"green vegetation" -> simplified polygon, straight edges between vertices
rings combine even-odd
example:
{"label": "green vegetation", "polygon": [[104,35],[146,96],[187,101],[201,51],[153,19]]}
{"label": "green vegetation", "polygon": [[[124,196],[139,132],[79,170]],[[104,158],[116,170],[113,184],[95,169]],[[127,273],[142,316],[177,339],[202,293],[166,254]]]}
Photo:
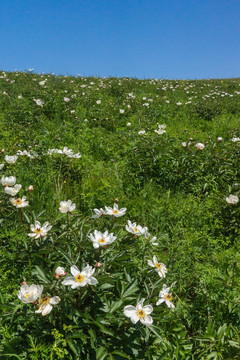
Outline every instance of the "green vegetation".
{"label": "green vegetation", "polygon": [[[15,198],[26,196],[29,206],[18,208],[11,203],[5,187],[0,184],[0,240],[1,244],[0,309],[0,359],[71,359],[97,360],[144,359],[160,360],[240,359],[240,251],[239,202],[225,199],[230,195],[239,196],[240,184],[239,160],[240,154],[240,79],[191,81],[141,80],[126,78],[77,78],[68,76],[40,75],[24,72],[0,72],[0,144],[1,177],[13,176],[22,187]],[[40,307],[35,303],[23,303],[18,296],[23,281],[43,287],[41,304],[45,306],[51,297],[59,296],[61,300],[46,317],[34,312]],[[87,265],[91,265],[98,283],[73,289],[62,282],[71,275],[70,269],[74,264],[81,272]],[[154,324],[147,326],[139,321],[135,325],[124,313],[124,308],[129,305],[135,306],[142,300],[153,307],[151,315]],[[95,230],[112,233],[118,238],[106,247],[94,248],[90,236]],[[95,208],[113,207],[114,203],[127,210],[123,216],[105,215],[93,218]],[[171,289],[173,309],[167,307],[165,302],[156,306],[163,285],[171,286],[175,282]],[[154,256],[169,269],[165,278],[160,276],[159,269],[148,264]],[[66,213],[59,211],[60,203],[69,199],[76,205],[76,209]],[[41,231],[40,225],[33,228],[37,221],[52,225],[46,236],[35,238]],[[135,236],[126,230],[128,220],[142,226]],[[5,155],[14,155],[25,150],[12,165],[5,160]],[[68,275],[54,277],[57,266],[63,267]],[[82,277],[75,281],[81,283]]]}

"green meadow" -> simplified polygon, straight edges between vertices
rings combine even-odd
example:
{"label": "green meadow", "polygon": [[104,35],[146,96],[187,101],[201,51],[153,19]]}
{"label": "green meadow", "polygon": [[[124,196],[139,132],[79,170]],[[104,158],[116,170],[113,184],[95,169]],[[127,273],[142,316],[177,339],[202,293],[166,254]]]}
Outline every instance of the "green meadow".
{"label": "green meadow", "polygon": [[49,359],[118,360],[124,359],[161,360],[240,359],[240,203],[238,199],[240,191],[240,79],[208,80],[176,80],[58,76],[25,72],[0,72],[0,218],[0,358],[27,360]]}

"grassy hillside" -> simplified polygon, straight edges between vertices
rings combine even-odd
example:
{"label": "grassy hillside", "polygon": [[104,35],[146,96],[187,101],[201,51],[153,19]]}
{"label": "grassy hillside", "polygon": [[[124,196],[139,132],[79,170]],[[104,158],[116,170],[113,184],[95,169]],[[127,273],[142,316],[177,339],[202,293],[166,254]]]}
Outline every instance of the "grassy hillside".
{"label": "grassy hillside", "polygon": [[[236,198],[226,200],[230,195],[239,196],[240,182],[239,164],[240,146],[240,79],[179,81],[175,80],[140,80],[128,78],[90,78],[48,75],[20,72],[10,73],[1,71],[0,76],[0,157],[2,185],[7,185],[9,175],[16,177],[16,183],[23,185],[14,199],[25,197],[29,204],[19,209],[10,201],[13,184],[9,185],[10,191],[0,184],[0,235],[1,247],[0,306],[0,354],[3,359],[157,359],[175,360],[206,359],[239,359],[240,343],[240,307],[239,284],[240,267],[239,222],[240,208]],[[40,305],[57,295],[61,300],[46,317],[34,312],[40,307],[36,300],[25,304],[20,298],[19,292],[23,281],[45,287],[41,296]],[[72,275],[70,269],[75,264],[81,271],[88,263],[95,271],[96,285],[80,285],[75,290],[63,284],[65,278]],[[153,324],[144,324],[140,314],[136,325],[123,313],[126,306],[134,306],[145,298],[144,306],[151,305]],[[98,241],[98,248],[93,247],[94,230],[111,233],[118,238],[105,246]],[[169,288],[173,284],[168,296],[175,308],[171,309],[165,303],[155,306],[164,284]],[[76,204],[76,208],[67,212],[59,210],[60,202],[68,200]],[[122,216],[105,210],[105,206],[112,208],[114,203],[127,210]],[[48,222],[52,227],[44,237],[35,222]],[[63,267],[67,275],[54,277],[57,266]],[[95,208],[104,210],[108,214],[96,217]],[[132,228],[132,233],[125,228],[129,221],[137,223]],[[18,154],[17,161],[5,158]],[[159,265],[154,267],[153,255]],[[29,293],[23,298],[28,302]]]}

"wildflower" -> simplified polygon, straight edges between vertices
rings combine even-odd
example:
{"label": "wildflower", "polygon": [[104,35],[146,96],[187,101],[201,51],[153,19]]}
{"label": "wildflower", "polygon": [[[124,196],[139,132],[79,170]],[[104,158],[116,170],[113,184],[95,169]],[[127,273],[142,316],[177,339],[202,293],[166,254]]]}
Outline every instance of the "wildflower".
{"label": "wildflower", "polygon": [[223,138],[221,137],[219,137],[217,138],[218,142],[222,142]]}
{"label": "wildflower", "polygon": [[128,316],[134,325],[135,324],[140,320],[141,323],[145,325],[150,326],[153,322],[153,320],[151,316],[148,315],[153,311],[153,307],[150,305],[143,306],[143,303],[145,299],[142,299],[135,307],[131,305],[128,305],[124,307],[124,314],[127,318]]}
{"label": "wildflower", "polygon": [[96,103],[96,104],[100,105],[98,104],[101,104],[101,100],[97,100]]}
{"label": "wildflower", "polygon": [[121,109],[119,110],[120,114],[124,114],[125,110],[123,109]]}
{"label": "wildflower", "polygon": [[68,273],[66,273],[64,268],[59,266],[58,266],[55,271],[55,273],[54,277],[57,279],[60,277],[64,276]]}
{"label": "wildflower", "polygon": [[49,297],[45,297],[40,299],[39,304],[39,309],[34,312],[36,313],[41,313],[43,317],[44,316],[48,315],[52,310],[53,306],[51,305],[57,305],[61,300],[59,296],[55,296],[51,298]]}
{"label": "wildflower", "polygon": [[0,164],[0,171],[4,166],[4,164]]}
{"label": "wildflower", "polygon": [[142,130],[138,132],[139,135],[143,135],[147,132],[144,130]]}
{"label": "wildflower", "polygon": [[205,146],[205,145],[201,143],[197,143],[196,146],[197,149],[199,150],[203,150]]}
{"label": "wildflower", "polygon": [[128,221],[128,225],[125,226],[126,230],[131,233],[135,235],[135,236],[139,236],[142,235],[142,227],[140,225],[136,225],[136,223],[132,223],[129,219]]}
{"label": "wildflower", "polygon": [[72,266],[71,267],[71,272],[73,276],[70,276],[63,280],[62,284],[68,286],[66,285],[71,285],[71,288],[74,289],[78,287],[82,287],[87,285],[87,284],[91,285],[95,285],[99,282],[93,277],[92,276],[95,271],[95,269],[88,265],[80,272],[80,270],[74,265]]}
{"label": "wildflower", "polygon": [[163,263],[159,263],[155,255],[153,257],[153,262],[150,260],[148,260],[148,265],[155,268],[158,273],[158,274],[161,278],[165,278],[165,274],[167,273],[167,269],[165,265]]}
{"label": "wildflower", "polygon": [[158,125],[158,130],[154,130],[157,134],[161,135],[162,134],[167,132],[164,130],[166,127],[166,125],[164,124],[162,125]]}
{"label": "wildflower", "polygon": [[31,237],[31,238],[38,239],[38,238],[46,236],[48,231],[53,227],[47,222],[44,223],[42,227],[39,221],[35,221],[35,222],[34,226],[32,223],[30,226],[30,228],[32,232],[27,235]]}
{"label": "wildflower", "polygon": [[238,196],[237,196],[230,194],[229,197],[226,197],[226,200],[228,204],[232,205],[236,205],[239,201],[239,200]]}
{"label": "wildflower", "polygon": [[105,212],[102,208],[98,209],[96,208],[94,209],[95,215],[92,216],[92,218],[98,218],[103,215],[106,215],[106,210]]}
{"label": "wildflower", "polygon": [[240,138],[237,138],[235,135],[232,140],[233,142],[237,142],[240,141]]}
{"label": "wildflower", "polygon": [[129,123],[128,121],[127,126],[130,127],[131,125],[130,121]]}
{"label": "wildflower", "polygon": [[68,97],[64,97],[64,101],[67,102],[71,101],[70,100]]}
{"label": "wildflower", "polygon": [[76,204],[72,203],[72,201],[70,200],[66,201],[61,201],[60,204],[59,210],[63,213],[68,213],[74,211],[76,207]]}
{"label": "wildflower", "polygon": [[124,215],[125,215],[125,213],[127,209],[128,208],[124,208],[118,209],[118,205],[115,203],[114,202],[114,206],[113,208],[109,207],[105,207],[106,211],[107,216],[108,215],[112,215],[116,217],[120,217]]}
{"label": "wildflower", "polygon": [[4,190],[8,195],[15,196],[19,191],[22,187],[22,185],[21,184],[17,184],[12,187],[6,186],[4,189]]}
{"label": "wildflower", "polygon": [[41,285],[37,285],[33,284],[31,285],[23,284],[17,294],[18,298],[24,303],[34,303],[41,295],[43,290],[43,286]]}
{"label": "wildflower", "polygon": [[157,301],[156,305],[158,305],[164,302],[165,302],[168,307],[174,309],[175,307],[173,303],[172,305],[172,295],[169,291],[175,284],[174,282],[170,287],[166,288],[168,287],[164,284],[161,291],[160,291],[159,295],[160,299]]}
{"label": "wildflower", "polygon": [[151,244],[155,246],[159,245],[158,244],[156,241],[157,237],[155,237],[157,236],[153,237],[150,241]]}
{"label": "wildflower", "polygon": [[24,195],[21,200],[21,198],[14,199],[16,198],[10,198],[10,201],[12,204],[13,205],[17,208],[20,208],[25,207],[29,205],[29,203],[30,202],[26,201],[26,197]]}
{"label": "wildflower", "polygon": [[31,184],[28,188],[29,191],[33,191],[34,189],[32,185]]}
{"label": "wildflower", "polygon": [[93,246],[94,248],[98,248],[101,246],[105,246],[109,244],[110,244],[115,241],[117,237],[112,234],[114,233],[108,234],[108,231],[106,231],[103,233],[97,230],[94,230],[94,235],[92,234],[89,235],[90,240],[93,242]]}
{"label": "wildflower", "polygon": [[6,177],[2,176],[1,181],[2,185],[5,186],[14,186],[16,182],[16,178],[14,176]]}
{"label": "wildflower", "polygon": [[5,157],[5,161],[10,164],[13,164],[17,161],[18,157],[17,155],[10,156],[6,155]]}
{"label": "wildflower", "polygon": [[39,99],[34,99],[32,100],[36,102],[35,103],[39,106],[43,107],[44,102]]}

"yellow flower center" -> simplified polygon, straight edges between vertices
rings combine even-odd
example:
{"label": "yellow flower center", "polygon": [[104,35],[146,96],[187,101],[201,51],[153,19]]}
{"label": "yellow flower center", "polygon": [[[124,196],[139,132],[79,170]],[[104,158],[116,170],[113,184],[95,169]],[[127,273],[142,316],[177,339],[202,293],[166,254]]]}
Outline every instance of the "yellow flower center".
{"label": "yellow flower center", "polygon": [[134,227],[133,228],[134,232],[137,233],[139,231],[138,228]]}
{"label": "yellow flower center", "polygon": [[33,231],[36,233],[38,233],[36,234],[42,233],[42,229],[41,228],[37,228]]}
{"label": "yellow flower center", "polygon": [[19,198],[15,200],[15,204],[21,204],[22,202],[21,198]]}
{"label": "yellow flower center", "polygon": [[120,212],[117,210],[113,210],[114,215],[115,214],[118,214]]}
{"label": "yellow flower center", "polygon": [[171,301],[172,299],[172,295],[168,293],[169,294],[165,295],[165,299]]}
{"label": "yellow flower center", "polygon": [[137,313],[138,317],[142,318],[145,317],[145,311],[143,310],[138,310]]}
{"label": "yellow flower center", "polygon": [[98,240],[98,242],[103,244],[107,241],[103,238],[101,238]]}
{"label": "yellow flower center", "polygon": [[156,268],[161,269],[162,267],[163,266],[159,263],[156,263],[155,266]]}
{"label": "yellow flower center", "polygon": [[78,282],[82,282],[85,278],[86,277],[80,274],[79,273],[76,277],[75,275],[75,280]]}
{"label": "yellow flower center", "polygon": [[28,293],[26,293],[25,296],[27,298],[27,300],[29,296],[35,294],[32,292]]}
{"label": "yellow flower center", "polygon": [[41,298],[40,303],[41,307],[43,305],[47,305],[50,301],[50,297],[43,297],[45,298]]}

